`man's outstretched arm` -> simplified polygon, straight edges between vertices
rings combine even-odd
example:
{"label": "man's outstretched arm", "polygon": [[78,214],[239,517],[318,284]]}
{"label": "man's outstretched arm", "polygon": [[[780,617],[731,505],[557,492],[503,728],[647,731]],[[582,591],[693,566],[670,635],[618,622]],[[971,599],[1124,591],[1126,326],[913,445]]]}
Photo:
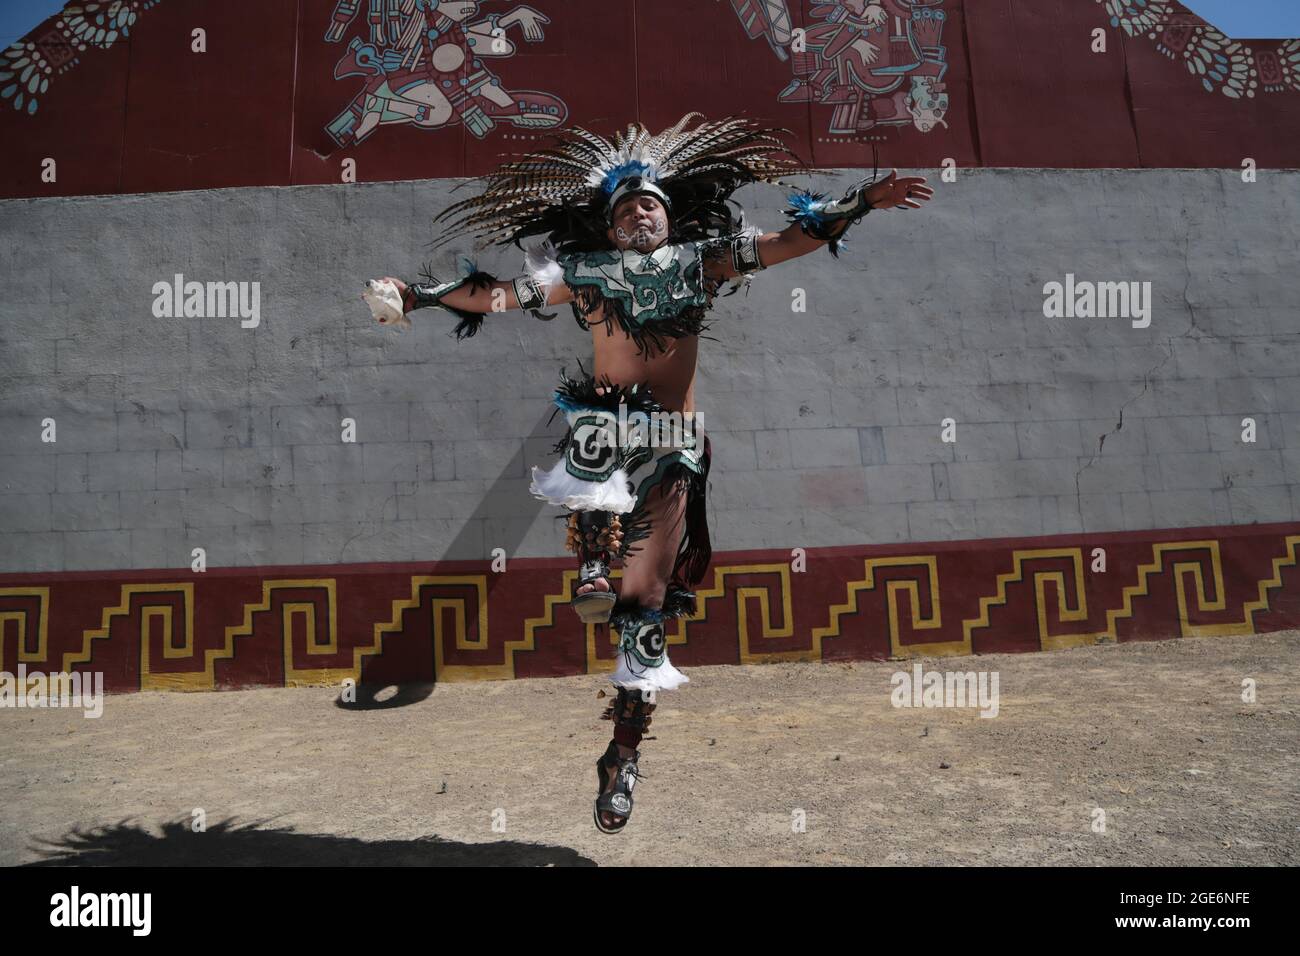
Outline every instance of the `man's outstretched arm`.
{"label": "man's outstretched arm", "polygon": [[[856,198],[853,193],[836,203],[826,205],[832,218],[838,213],[841,218],[833,219],[821,229],[811,228],[804,222],[796,221],[779,232],[764,233],[756,238],[755,251],[759,259],[758,267],[765,268],[813,252],[842,235],[853,221],[873,209],[916,208],[933,196],[933,191],[923,177],[897,177],[896,169],[882,180],[867,188]],[[712,279],[731,279],[739,274],[730,256],[709,259],[705,273]]]}
{"label": "man's outstretched arm", "polygon": [[[483,314],[513,310],[538,308],[545,305],[557,305],[573,301],[572,293],[565,283],[554,283],[542,298],[542,291],[529,277],[523,276],[512,281],[494,280],[482,284],[464,283],[443,293],[436,292],[441,286],[428,283],[407,283],[392,277],[384,277],[394,283],[402,300],[405,312],[432,306],[444,306],[456,311]],[[453,281],[442,285],[453,286]]]}

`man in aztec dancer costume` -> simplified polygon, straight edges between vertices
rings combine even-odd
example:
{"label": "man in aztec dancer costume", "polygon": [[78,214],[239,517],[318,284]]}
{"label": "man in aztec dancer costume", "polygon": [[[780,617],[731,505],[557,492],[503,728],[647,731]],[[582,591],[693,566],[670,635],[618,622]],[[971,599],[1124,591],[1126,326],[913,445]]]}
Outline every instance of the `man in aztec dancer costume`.
{"label": "man in aztec dancer costume", "polygon": [[[404,312],[435,305],[458,315],[457,339],[473,336],[488,313],[519,308],[549,320],[539,309],[569,302],[580,326],[593,332],[594,370],[575,379],[563,375],[553,401],[569,425],[553,468],[532,467],[531,493],[567,510],[568,542],[581,564],[573,606],[583,623],[609,623],[619,632],[619,663],[612,677],[618,695],[604,715],[614,723],[613,738],[597,764],[599,789],[593,817],[602,832],[619,832],[630,818],[641,738],[650,725],[656,693],[689,680],[668,661],[665,621],[695,614],[694,586],[702,580],[712,556],[704,502],[711,455],[709,439],[693,423],[697,343],[715,294],[735,292],[754,272],[828,246],[834,255],[847,228],[874,208],[916,208],[933,194],[923,178],[889,176],[860,182],[839,201],[800,189],[790,195],[789,226],[766,234],[733,216],[729,196],[746,182],[782,183],[781,176],[806,169],[777,136],[787,130],[760,128],[741,118],[691,125],[704,117],[693,112],[658,136],[634,125],[613,141],[576,127],[558,133],[554,146],[516,158],[483,179],[484,191],[443,211],[448,230],[434,245],[467,233],[500,245],[543,236],[543,247],[527,252],[525,274],[505,282],[475,269],[455,281],[406,284],[392,278]],[[617,590],[610,569],[616,560],[623,566]]]}

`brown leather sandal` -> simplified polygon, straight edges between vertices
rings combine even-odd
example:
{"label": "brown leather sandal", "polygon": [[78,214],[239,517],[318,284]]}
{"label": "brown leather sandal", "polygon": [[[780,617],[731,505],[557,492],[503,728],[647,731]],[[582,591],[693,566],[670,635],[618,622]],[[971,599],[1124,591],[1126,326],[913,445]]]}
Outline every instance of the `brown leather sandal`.
{"label": "brown leather sandal", "polygon": [[[603,833],[612,834],[620,832],[627,824],[633,809],[632,789],[642,776],[638,767],[639,751],[635,751],[632,757],[622,757],[616,742],[611,740],[607,750],[597,762],[597,769],[600,787],[593,811],[593,819],[597,828]],[[602,822],[602,813],[606,813],[618,819],[612,826]],[[612,789],[608,789],[611,777],[615,779]]]}

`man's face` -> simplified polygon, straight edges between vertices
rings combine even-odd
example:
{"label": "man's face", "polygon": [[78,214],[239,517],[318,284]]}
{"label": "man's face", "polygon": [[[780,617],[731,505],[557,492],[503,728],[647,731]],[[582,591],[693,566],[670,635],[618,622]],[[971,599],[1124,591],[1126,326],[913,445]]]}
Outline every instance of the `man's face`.
{"label": "man's face", "polygon": [[668,239],[668,216],[663,204],[651,194],[635,194],[622,199],[615,208],[612,224],[607,233],[610,242],[621,251],[632,249],[645,253],[652,251]]}

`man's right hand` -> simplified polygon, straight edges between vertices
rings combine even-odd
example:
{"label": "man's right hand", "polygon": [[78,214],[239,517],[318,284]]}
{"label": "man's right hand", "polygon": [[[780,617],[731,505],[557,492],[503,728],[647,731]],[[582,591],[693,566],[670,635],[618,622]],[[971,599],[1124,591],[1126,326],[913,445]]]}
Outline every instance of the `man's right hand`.
{"label": "man's right hand", "polygon": [[409,293],[409,287],[402,280],[388,276],[384,276],[383,280],[388,281],[394,284],[402,301],[404,313],[412,311],[412,305]]}

